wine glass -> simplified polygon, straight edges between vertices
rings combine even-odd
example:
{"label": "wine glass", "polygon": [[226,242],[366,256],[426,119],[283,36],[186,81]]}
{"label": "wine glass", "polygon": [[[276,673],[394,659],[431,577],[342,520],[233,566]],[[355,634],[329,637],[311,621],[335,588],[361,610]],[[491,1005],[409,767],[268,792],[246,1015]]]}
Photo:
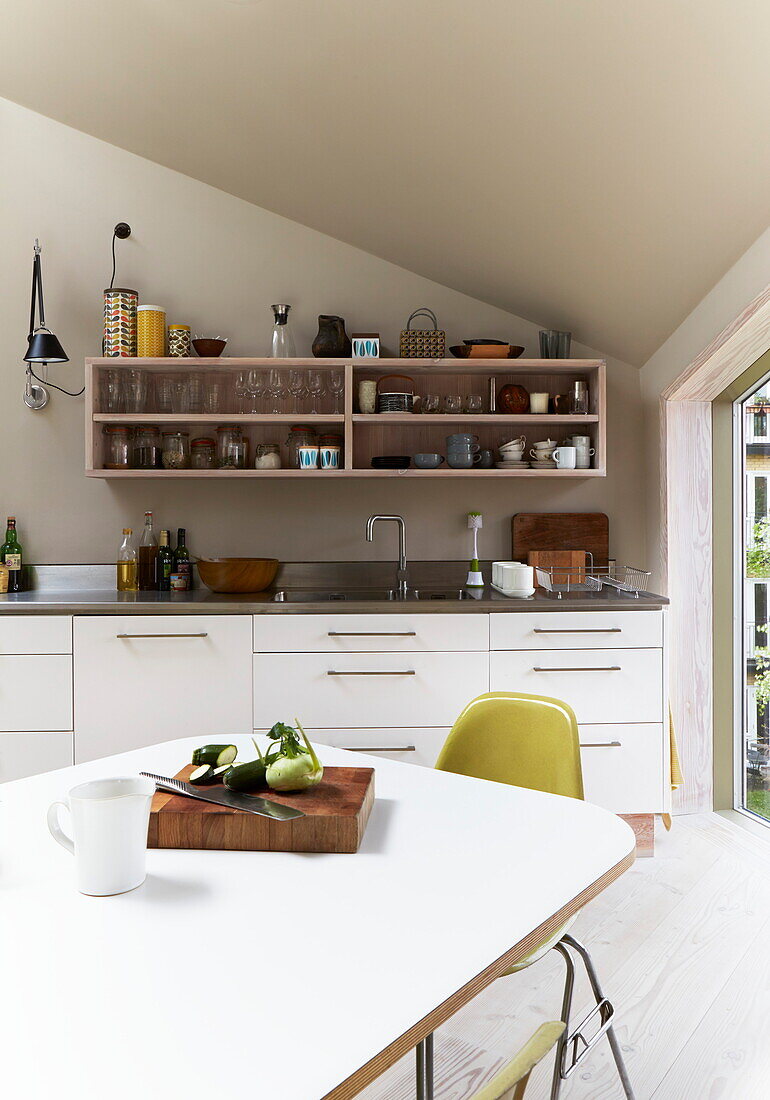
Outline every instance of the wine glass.
{"label": "wine glass", "polygon": [[340,405],[344,387],[344,375],[342,371],[332,371],[329,375],[329,388],[334,397],[334,411],[337,415],[342,412]]}
{"label": "wine glass", "polygon": [[265,381],[262,372],[255,370],[249,370],[247,380],[247,394],[251,400],[251,407],[250,412],[255,413],[259,412],[258,405],[259,400],[265,392]]}
{"label": "wine glass", "polygon": [[323,372],[316,370],[310,370],[308,374],[308,390],[312,400],[310,413],[314,415],[318,415],[320,411],[318,407],[319,400],[326,394]]}
{"label": "wine glass", "polygon": [[245,411],[245,400],[248,395],[248,385],[247,374],[244,372],[239,372],[235,379],[234,392],[236,399],[237,407],[236,411],[242,413]]}
{"label": "wine glass", "polygon": [[283,373],[280,369],[272,368],[269,373],[266,389],[266,393],[270,397],[272,404],[271,413],[278,414],[281,412],[281,402],[286,396],[286,387]]}
{"label": "wine glass", "polygon": [[301,413],[300,403],[302,398],[307,395],[307,390],[305,384],[305,372],[300,369],[292,369],[289,374],[288,388],[289,393],[294,397],[294,412],[298,414]]}

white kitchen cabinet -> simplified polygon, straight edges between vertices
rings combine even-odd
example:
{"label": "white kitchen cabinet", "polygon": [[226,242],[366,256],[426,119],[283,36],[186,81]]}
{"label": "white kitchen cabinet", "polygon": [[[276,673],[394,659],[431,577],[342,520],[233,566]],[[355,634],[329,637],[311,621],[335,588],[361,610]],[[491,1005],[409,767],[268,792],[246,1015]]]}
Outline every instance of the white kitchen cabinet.
{"label": "white kitchen cabinet", "polygon": [[489,616],[485,614],[418,613],[343,614],[254,615],[254,650],[258,652],[348,653],[357,652],[412,652],[487,651],[489,647]]}
{"label": "white kitchen cabinet", "polygon": [[72,657],[64,654],[45,655],[0,655],[0,732],[53,731],[69,731],[73,729],[72,692]]}
{"label": "white kitchen cabinet", "polygon": [[75,753],[76,763],[174,738],[194,735],[214,742],[252,730],[251,664],[252,652],[251,615],[178,616],[171,614],[148,616],[76,616],[74,623],[75,714]]}
{"label": "white kitchen cabinet", "polygon": [[277,720],[290,721],[295,714],[309,726],[321,728],[342,728],[429,726],[450,726],[466,704],[476,696],[487,691],[489,682],[488,653],[484,652],[445,653],[355,653],[342,655],[306,653],[254,654],[254,681],[255,727],[269,727]]}
{"label": "white kitchen cabinet", "polygon": [[0,655],[27,655],[72,654],[72,617],[67,615],[39,615],[20,614],[18,615],[4,615],[0,620]]}
{"label": "white kitchen cabinet", "polygon": [[[450,731],[450,726],[436,728],[428,727],[401,727],[342,729],[305,729],[309,737],[318,746],[328,745],[339,748],[359,750],[377,757],[430,767],[434,767],[439,753]],[[263,728],[254,732],[263,733],[268,732]],[[318,750],[322,760],[324,754]]]}
{"label": "white kitchen cabinet", "polygon": [[490,650],[536,650],[634,648],[660,648],[663,643],[663,620],[661,611],[580,612],[574,611],[539,611],[511,614],[495,614],[490,616]]}
{"label": "white kitchen cabinet", "polygon": [[579,730],[585,799],[615,812],[629,814],[661,813],[667,810],[668,798],[664,783],[667,773],[663,756],[664,748],[664,731],[661,724],[622,724],[580,725]]}
{"label": "white kitchen cabinet", "polygon": [[0,734],[0,783],[23,778],[57,769],[71,766],[73,762],[73,736],[71,732],[11,732]]}
{"label": "white kitchen cabinet", "polygon": [[565,701],[574,710],[579,723],[661,723],[663,719],[663,654],[661,649],[595,650],[561,650],[557,653],[530,651],[493,652],[490,656],[490,690],[495,691],[511,691],[553,697]]}

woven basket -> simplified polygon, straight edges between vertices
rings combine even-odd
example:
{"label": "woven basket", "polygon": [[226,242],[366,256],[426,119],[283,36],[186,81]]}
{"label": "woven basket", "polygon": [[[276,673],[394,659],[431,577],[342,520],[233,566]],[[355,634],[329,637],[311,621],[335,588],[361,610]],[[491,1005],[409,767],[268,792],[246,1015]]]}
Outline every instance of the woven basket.
{"label": "woven basket", "polygon": [[[417,358],[440,359],[444,358],[446,345],[446,332],[438,328],[437,319],[434,312],[426,307],[421,307],[413,312],[408,319],[407,328],[400,333],[400,358]],[[411,329],[411,322],[418,317],[425,317],[433,322],[433,329]]]}

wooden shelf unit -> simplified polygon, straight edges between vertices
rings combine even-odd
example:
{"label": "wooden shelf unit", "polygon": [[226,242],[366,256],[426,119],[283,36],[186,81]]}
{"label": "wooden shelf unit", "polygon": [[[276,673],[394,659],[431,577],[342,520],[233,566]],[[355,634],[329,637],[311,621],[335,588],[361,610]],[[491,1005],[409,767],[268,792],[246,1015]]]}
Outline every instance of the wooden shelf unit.
{"label": "wooden shelf unit", "polygon": [[[567,478],[606,477],[606,370],[604,360],[478,359],[474,360],[320,359],[309,357],[283,360],[268,358],[94,358],[86,360],[86,476],[105,478],[351,478]],[[184,372],[223,376],[234,381],[238,372],[277,367],[344,371],[343,413],[241,413],[233,411],[236,399],[230,389],[226,412],[217,414],[105,413],[101,405],[101,371],[145,369],[154,376]],[[108,424],[172,426],[190,430],[191,436],[213,434],[219,425],[242,424],[250,442],[250,457],[257,442],[276,442],[281,445],[283,462],[287,462],[286,439],[290,425],[300,423],[344,434],[344,468],[336,471],[302,471],[285,467],[278,470],[172,470],[105,470],[102,465],[103,427]],[[579,416],[548,414],[364,414],[356,413],[358,381],[396,373],[411,376],[417,395],[478,394],[487,405],[489,376],[495,376],[497,389],[507,382],[517,382],[531,392],[547,392],[553,396],[566,391],[574,380],[588,381],[590,413]],[[451,469],[445,464],[434,470],[374,470],[369,463],[374,454],[413,454],[423,451],[446,453],[445,435],[464,429],[478,436],[481,447],[495,450],[505,439],[524,434],[528,448],[541,439],[556,438],[559,443],[569,434],[589,434],[596,453],[589,470],[545,470]],[[329,395],[322,399],[321,408],[333,408]]]}

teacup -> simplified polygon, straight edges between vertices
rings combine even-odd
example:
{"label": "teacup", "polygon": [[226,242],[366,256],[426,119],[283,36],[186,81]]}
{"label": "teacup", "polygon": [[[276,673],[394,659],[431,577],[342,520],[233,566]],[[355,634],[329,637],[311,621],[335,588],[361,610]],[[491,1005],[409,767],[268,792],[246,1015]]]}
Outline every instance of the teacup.
{"label": "teacup", "polygon": [[501,444],[499,448],[500,451],[511,449],[518,449],[523,451],[526,446],[526,439],[523,435]]}
{"label": "teacup", "polygon": [[481,454],[472,452],[467,450],[450,450],[448,453],[448,463],[450,467],[458,469],[469,469],[481,462]]}
{"label": "teacup", "polygon": [[434,469],[439,467],[445,460],[439,453],[416,453],[413,457],[415,467],[419,469]]}
{"label": "teacup", "polygon": [[492,451],[487,449],[479,451],[480,457],[480,461],[478,464],[480,468],[488,469],[492,467],[494,462],[494,455]]}
{"label": "teacup", "polygon": [[470,445],[478,443],[478,436],[473,434],[465,433],[454,433],[446,437],[446,442],[448,447],[451,448],[458,445],[462,446],[466,445]]}

